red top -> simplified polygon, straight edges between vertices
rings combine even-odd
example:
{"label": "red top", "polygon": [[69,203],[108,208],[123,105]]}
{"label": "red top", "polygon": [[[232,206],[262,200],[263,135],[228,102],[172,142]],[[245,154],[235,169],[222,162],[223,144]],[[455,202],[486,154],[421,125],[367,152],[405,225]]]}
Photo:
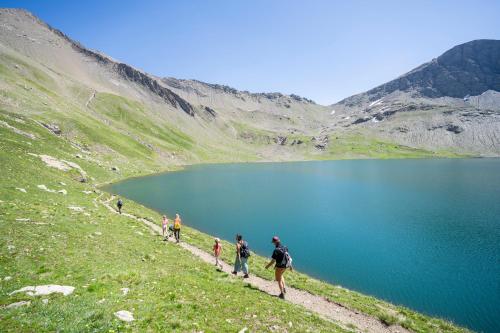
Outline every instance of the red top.
{"label": "red top", "polygon": [[213,249],[214,253],[216,256],[220,255],[222,248],[221,244],[220,243],[216,243],[215,245],[214,243]]}

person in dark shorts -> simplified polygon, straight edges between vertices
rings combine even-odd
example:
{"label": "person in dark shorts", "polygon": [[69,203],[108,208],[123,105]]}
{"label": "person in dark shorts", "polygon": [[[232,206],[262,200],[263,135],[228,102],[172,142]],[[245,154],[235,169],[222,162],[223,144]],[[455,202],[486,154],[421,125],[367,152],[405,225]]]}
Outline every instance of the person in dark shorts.
{"label": "person in dark shorts", "polygon": [[123,202],[121,198],[119,198],[117,202],[117,207],[120,214],[122,213],[121,210],[123,206]]}
{"label": "person in dark shorts", "polygon": [[284,276],[283,276],[287,268],[293,269],[291,263],[292,265],[292,260],[288,252],[287,247],[281,245],[280,239],[276,236],[272,237],[272,242],[275,246],[272,256],[272,260],[264,267],[267,269],[275,263],[275,279],[278,283],[280,291],[279,298],[283,299],[285,298],[286,288]]}
{"label": "person in dark shorts", "polygon": [[174,235],[176,240],[176,244],[180,242],[180,234],[182,223],[182,221],[179,214],[177,212],[174,222]]}

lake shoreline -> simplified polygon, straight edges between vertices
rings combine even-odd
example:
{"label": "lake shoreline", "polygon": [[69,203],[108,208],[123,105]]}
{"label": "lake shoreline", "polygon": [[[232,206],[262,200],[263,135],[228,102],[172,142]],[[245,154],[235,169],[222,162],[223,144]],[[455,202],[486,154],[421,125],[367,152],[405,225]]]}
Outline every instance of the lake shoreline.
{"label": "lake shoreline", "polygon": [[[232,166],[241,164],[242,165],[257,164],[255,165],[266,164],[275,164],[279,165],[293,163],[297,163],[304,162],[302,163],[313,162],[326,162],[324,161],[289,161],[285,162],[265,161],[261,161],[257,162],[229,163],[203,163],[186,165],[179,169],[172,171],[173,170],[168,170],[158,173],[152,175],[142,176],[140,178],[144,177],[153,176],[157,176],[163,174],[169,174],[174,173],[180,171],[185,171],[190,168],[207,165],[213,166],[214,165],[222,166],[220,165],[232,165]],[[126,181],[131,179],[128,178],[102,187],[105,191],[109,192],[108,186],[115,185],[122,182]],[[418,160],[449,160],[450,158],[422,158],[418,158]],[[373,160],[380,161],[392,161],[396,160],[399,161],[403,159],[395,158],[397,159],[367,159],[373,161]],[[202,233],[211,240],[212,238],[209,233],[202,231],[204,232],[198,231],[198,232]],[[481,157],[479,158],[473,158],[474,159],[498,159],[496,158]],[[457,159],[459,160],[472,159],[470,158],[451,158],[453,160]],[[148,208],[154,210],[157,214],[161,211],[152,207]],[[327,282],[322,282],[329,285],[333,287],[335,286]],[[334,161],[338,162],[346,160],[335,160]],[[347,161],[354,161],[352,160],[348,160]],[[412,158],[411,160],[416,160]],[[350,291],[356,293],[358,292]]]}

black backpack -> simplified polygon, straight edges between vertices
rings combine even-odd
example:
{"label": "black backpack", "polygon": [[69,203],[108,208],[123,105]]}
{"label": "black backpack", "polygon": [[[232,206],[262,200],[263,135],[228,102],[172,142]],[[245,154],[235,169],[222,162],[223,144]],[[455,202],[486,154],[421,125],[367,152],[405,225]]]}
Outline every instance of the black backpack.
{"label": "black backpack", "polygon": [[284,246],[277,247],[283,255],[281,263],[279,263],[281,267],[285,267],[288,268],[292,267],[292,263],[293,259],[292,258],[288,252],[288,248]]}
{"label": "black backpack", "polygon": [[250,248],[249,250],[248,243],[245,241],[243,241],[240,247],[240,255],[241,257],[246,258],[250,257],[251,253],[250,252]]}

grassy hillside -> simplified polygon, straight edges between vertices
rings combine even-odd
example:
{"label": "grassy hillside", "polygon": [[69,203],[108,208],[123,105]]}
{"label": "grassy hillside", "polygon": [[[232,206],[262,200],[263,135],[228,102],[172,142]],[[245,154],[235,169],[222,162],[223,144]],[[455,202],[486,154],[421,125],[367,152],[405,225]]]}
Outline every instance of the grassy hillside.
{"label": "grassy hillside", "polygon": [[[142,225],[108,211],[98,202],[107,196],[94,186],[98,183],[144,172],[130,163],[130,170],[120,174],[96,164],[91,156],[80,156],[81,152],[68,142],[54,135],[46,129],[28,118],[2,111],[0,118],[0,159],[2,164],[0,214],[0,276],[3,280],[0,285],[0,304],[7,305],[18,301],[29,300],[32,304],[13,309],[1,309],[1,331],[51,331],[57,329],[72,331],[166,330],[189,331],[237,331],[247,326],[252,331],[341,331],[345,330],[302,309],[248,287],[207,265],[176,246],[162,241]],[[434,319],[348,290],[321,282],[299,273],[289,274],[289,285],[320,295],[354,309],[376,316],[388,324],[398,323],[417,332],[460,332],[464,330],[438,319]],[[42,297],[31,297],[21,293],[8,295],[25,286],[56,284],[74,286],[77,290],[70,296],[54,295]],[[46,165],[38,155],[49,155],[61,160],[77,163],[88,175],[88,183],[80,183],[81,173],[75,169],[63,171]],[[213,238],[186,227],[185,240],[208,251]],[[127,203],[127,210],[155,221],[159,221],[159,214],[134,203]],[[262,268],[265,258],[254,256],[252,260],[253,273],[270,280],[272,273]],[[113,313],[120,310],[130,310],[137,320],[127,325],[113,317]],[[47,192],[37,186],[44,185],[51,191],[66,190],[67,194]],[[229,263],[232,259],[227,250],[223,256]],[[123,296],[120,288],[129,288],[130,292]],[[70,206],[81,207],[82,211],[71,210]],[[43,304],[42,299],[48,299],[48,304]]]}

